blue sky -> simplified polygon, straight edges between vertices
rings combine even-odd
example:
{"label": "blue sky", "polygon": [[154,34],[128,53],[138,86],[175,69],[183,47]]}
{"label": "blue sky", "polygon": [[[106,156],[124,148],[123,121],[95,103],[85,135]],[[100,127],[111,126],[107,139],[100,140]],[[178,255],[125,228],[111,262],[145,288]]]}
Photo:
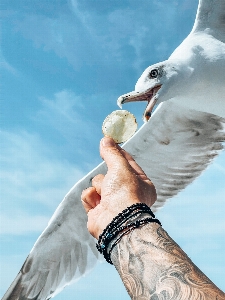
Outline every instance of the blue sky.
{"label": "blue sky", "polygon": [[[2,27],[1,60],[1,129],[0,133],[1,149],[1,205],[0,218],[1,248],[0,295],[2,296],[19,270],[34,243],[63,197],[76,181],[101,162],[98,151],[102,122],[111,111],[118,109],[116,102],[118,96],[132,90],[141,73],[147,66],[166,59],[191,30],[194,20],[197,7],[197,0],[111,0],[56,0],[1,0]],[[224,254],[225,238],[224,206],[225,186],[225,154],[223,153],[198,180],[168,203],[157,214],[165,228],[209,278],[224,290],[225,258]],[[91,273],[63,291],[54,299],[129,299],[123,286],[114,268],[104,262],[98,265]],[[124,108],[134,113],[140,126],[145,105],[141,103],[127,104]]]}

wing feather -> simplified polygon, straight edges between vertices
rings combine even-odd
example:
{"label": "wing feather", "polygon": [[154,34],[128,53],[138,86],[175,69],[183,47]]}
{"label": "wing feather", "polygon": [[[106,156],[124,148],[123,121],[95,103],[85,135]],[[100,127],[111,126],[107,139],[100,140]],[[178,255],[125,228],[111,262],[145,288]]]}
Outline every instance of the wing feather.
{"label": "wing feather", "polygon": [[223,148],[223,143],[225,140],[225,120],[217,116],[210,114],[193,110],[176,105],[171,100],[163,103],[159,109],[153,115],[149,122],[143,126],[139,132],[123,147],[131,153],[136,160],[142,167],[148,176],[156,186],[157,194],[157,201],[152,208],[155,211],[164,204],[166,200],[174,196],[188,185],[197,177],[202,173],[215,156],[217,156]]}
{"label": "wing feather", "polygon": [[91,270],[97,261],[99,255],[95,246],[95,241],[88,232],[86,227],[87,217],[80,200],[82,189],[90,185],[90,178],[96,174],[93,174],[76,184],[66,196],[51,219],[48,226],[41,235],[35,244],[18,275],[3,298],[3,300],[8,299],[13,300],[42,299],[49,299],[57,294],[67,285]]}
{"label": "wing feather", "polygon": [[225,42],[225,1],[223,0],[200,0],[199,3],[196,17],[192,32],[202,31],[206,31],[217,39],[223,42]]}

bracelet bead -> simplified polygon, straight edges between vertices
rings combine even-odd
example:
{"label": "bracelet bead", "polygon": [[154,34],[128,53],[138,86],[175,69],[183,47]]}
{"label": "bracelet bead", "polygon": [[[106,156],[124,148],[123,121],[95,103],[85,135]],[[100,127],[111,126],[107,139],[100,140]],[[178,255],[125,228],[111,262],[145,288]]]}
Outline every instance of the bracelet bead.
{"label": "bracelet bead", "polygon": [[[138,228],[143,225],[152,222],[159,223],[157,224],[161,225],[160,221],[154,217],[155,216],[151,210],[146,204],[142,203],[136,203],[127,208],[117,215],[111,222],[103,231],[99,238],[98,243],[95,245],[99,252],[103,254],[107,262],[112,263],[110,256],[112,250],[125,234],[127,234],[136,228]],[[140,215],[144,213],[150,214],[150,217],[139,220],[129,222],[130,218],[131,220]],[[111,246],[108,252],[107,249],[111,241],[115,239],[119,234],[119,236],[116,240]],[[124,226],[123,224],[127,222]]]}

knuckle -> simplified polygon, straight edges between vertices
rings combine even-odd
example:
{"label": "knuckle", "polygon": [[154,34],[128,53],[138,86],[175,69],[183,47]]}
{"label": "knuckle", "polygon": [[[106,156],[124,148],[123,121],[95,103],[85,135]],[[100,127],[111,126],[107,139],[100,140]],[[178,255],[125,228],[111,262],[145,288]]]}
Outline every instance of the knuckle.
{"label": "knuckle", "polygon": [[104,176],[103,174],[99,174],[95,176],[92,180],[92,184],[94,184],[95,183],[103,180]]}
{"label": "knuckle", "polygon": [[82,191],[81,198],[83,200],[87,198],[93,191],[92,192],[93,188],[94,187],[90,187]]}

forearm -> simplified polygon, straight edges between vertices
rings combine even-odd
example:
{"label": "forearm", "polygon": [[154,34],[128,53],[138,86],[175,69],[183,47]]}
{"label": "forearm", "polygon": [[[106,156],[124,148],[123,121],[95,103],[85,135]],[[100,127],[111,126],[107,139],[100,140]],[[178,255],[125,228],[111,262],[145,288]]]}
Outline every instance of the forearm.
{"label": "forearm", "polygon": [[134,230],[127,235],[124,235],[121,240],[113,249],[111,255],[111,260],[119,273],[124,284],[131,298],[140,300],[149,299],[155,300],[158,299],[197,300],[204,299],[213,300],[211,299],[220,300],[225,299],[225,294],[216,287],[193,263],[183,251],[168,235],[161,226],[155,223],[150,223]]}

